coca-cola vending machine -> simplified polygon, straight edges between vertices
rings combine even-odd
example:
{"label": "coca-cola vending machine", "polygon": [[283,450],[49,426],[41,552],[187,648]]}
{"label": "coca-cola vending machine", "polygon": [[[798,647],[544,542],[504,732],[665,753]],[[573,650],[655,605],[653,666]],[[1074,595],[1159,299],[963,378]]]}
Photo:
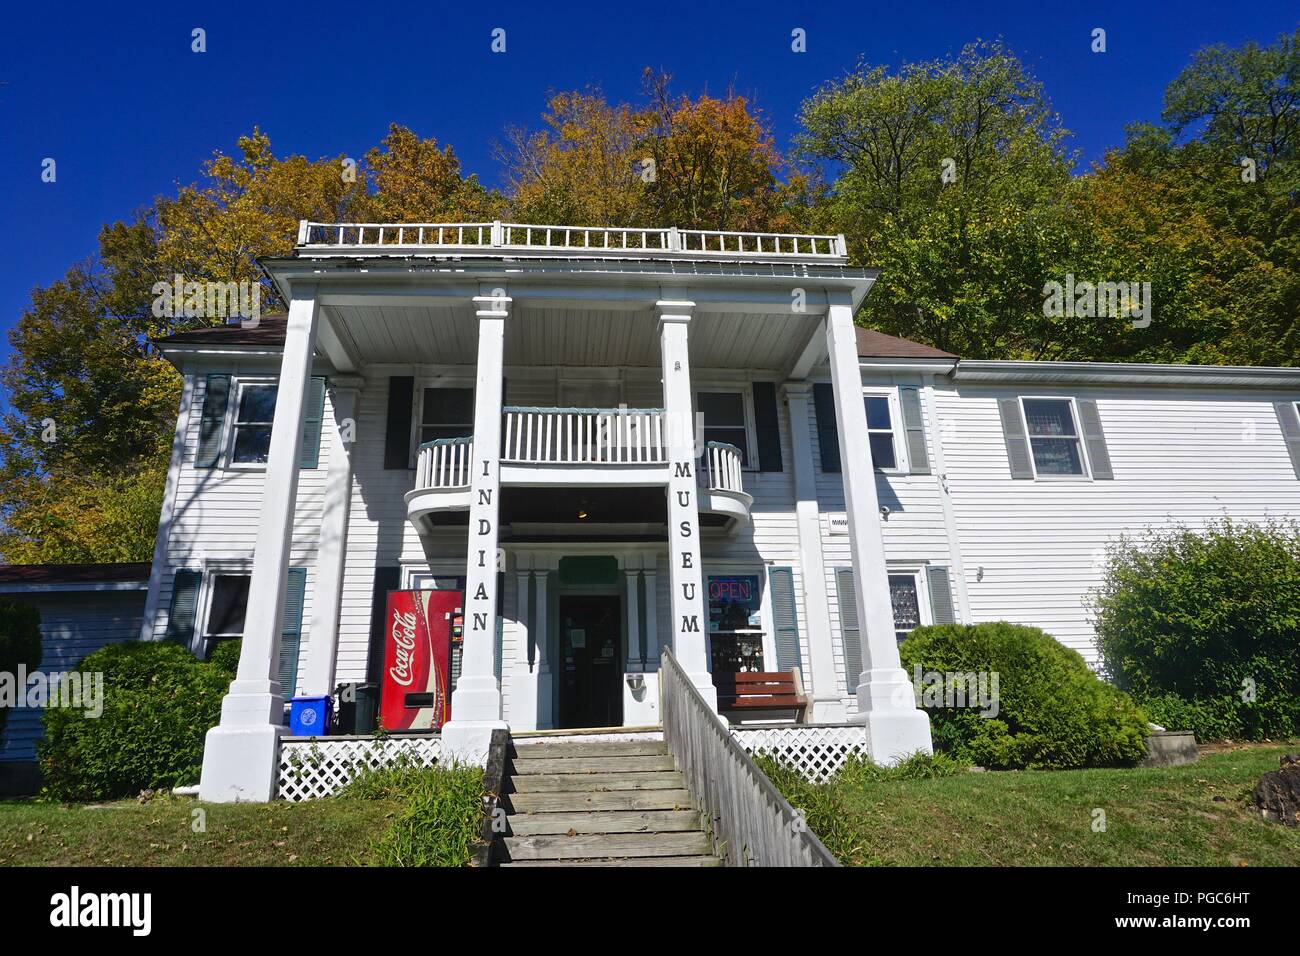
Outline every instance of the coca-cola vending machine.
{"label": "coca-cola vending machine", "polygon": [[453,657],[458,657],[463,625],[463,590],[402,590],[389,592],[386,617],[387,630],[380,702],[380,726],[389,731],[433,730],[440,728],[450,717],[451,674]]}

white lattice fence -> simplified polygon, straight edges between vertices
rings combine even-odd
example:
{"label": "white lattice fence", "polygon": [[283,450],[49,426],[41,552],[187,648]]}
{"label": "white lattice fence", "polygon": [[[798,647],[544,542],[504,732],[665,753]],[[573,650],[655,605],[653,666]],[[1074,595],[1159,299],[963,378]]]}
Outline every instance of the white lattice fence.
{"label": "white lattice fence", "polygon": [[741,746],[752,755],[767,754],[781,762],[798,770],[809,782],[822,783],[832,776],[855,754],[868,754],[864,730],[861,726],[829,725],[782,725],[766,727],[732,726],[731,732]]}
{"label": "white lattice fence", "polygon": [[363,770],[399,764],[420,767],[428,767],[437,764],[441,750],[440,738],[431,734],[414,737],[356,738],[286,738],[282,740],[279,759],[279,798],[298,801],[328,796],[342,788]]}

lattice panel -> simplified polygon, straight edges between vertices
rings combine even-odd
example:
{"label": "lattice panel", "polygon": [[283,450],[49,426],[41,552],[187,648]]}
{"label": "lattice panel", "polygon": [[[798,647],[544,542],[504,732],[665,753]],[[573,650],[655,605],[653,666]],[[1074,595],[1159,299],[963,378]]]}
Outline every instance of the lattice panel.
{"label": "lattice panel", "polygon": [[815,726],[785,725],[778,727],[756,728],[732,727],[731,732],[739,744],[752,755],[765,753],[798,770],[809,782],[822,783],[839,771],[853,754],[868,755],[864,728],[857,726]]}
{"label": "lattice panel", "polygon": [[279,759],[279,798],[298,801],[328,796],[342,788],[363,770],[399,764],[417,767],[428,767],[437,764],[441,750],[440,737],[431,735],[416,737],[386,738],[352,738],[295,740],[288,738],[282,740]]}

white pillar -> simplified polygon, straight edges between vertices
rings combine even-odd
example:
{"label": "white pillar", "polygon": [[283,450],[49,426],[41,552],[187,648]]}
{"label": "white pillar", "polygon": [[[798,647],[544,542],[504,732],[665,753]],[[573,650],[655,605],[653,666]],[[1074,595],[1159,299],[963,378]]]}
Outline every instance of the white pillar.
{"label": "white pillar", "polygon": [[305,410],[315,344],[318,310],[314,285],[295,283],[291,294],[269,453],[262,494],[262,504],[247,604],[246,623],[237,675],[222,703],[221,723],[207,732],[199,797],[211,802],[268,801],[274,796],[278,773],[279,736],[283,733],[283,692],[277,680],[278,662]]}
{"label": "white pillar", "polygon": [[478,340],[474,436],[471,479],[465,599],[465,623],[461,671],[451,702],[451,720],[442,729],[442,752],[449,762],[485,765],[492,730],[507,727],[501,716],[501,696],[494,671],[497,606],[497,566],[500,456],[504,344],[504,328],[511,301],[504,288],[484,285],[474,300],[477,306]]}
{"label": "white pillar", "polygon": [[657,590],[657,555],[648,559],[652,564],[643,570],[645,594],[646,661],[648,670],[657,670],[659,662],[659,646]]}
{"label": "white pillar", "polygon": [[669,471],[668,493],[668,530],[671,589],[671,628],[674,656],[710,706],[716,711],[717,694],[709,670],[699,539],[700,528],[697,495],[695,439],[687,329],[695,303],[679,301],[662,301],[658,303]]}
{"label": "white pillar", "polygon": [[308,642],[304,689],[306,695],[320,696],[333,694],[334,686],[353,473],[352,446],[355,430],[357,394],[364,381],[358,378],[333,378],[328,382],[335,426],[325,429],[328,448],[328,462],[322,506],[321,528],[317,560],[312,619]]}
{"label": "white pillar", "polygon": [[811,385],[806,382],[787,382],[784,387],[789,412],[793,458],[797,525],[799,542],[805,629],[808,635],[810,688],[812,696],[812,721],[817,722],[843,722],[846,717],[845,707],[837,689],[819,509],[817,498],[809,421],[809,400]]}
{"label": "white pillar", "polygon": [[874,470],[871,458],[852,305],[845,297],[829,305],[826,332],[837,418],[843,483],[862,646],[863,669],[857,686],[858,712],[854,720],[865,725],[869,753],[877,763],[891,763],[910,753],[932,751],[928,715],[916,708],[913,689],[906,672],[901,668],[894,629]]}
{"label": "white pillar", "polygon": [[642,672],[644,665],[640,644],[639,605],[639,570],[625,570],[627,600],[626,604],[627,614],[627,637],[626,670],[630,672]]}
{"label": "white pillar", "polygon": [[516,605],[515,656],[512,671],[510,710],[510,724],[513,729],[524,730],[536,730],[538,718],[538,705],[536,659],[530,652],[529,614],[531,571],[517,567],[516,574],[517,596]]}
{"label": "white pillar", "polygon": [[537,725],[539,729],[551,729],[554,725],[555,701],[548,640],[549,606],[547,591],[548,569],[534,569],[535,597],[534,626],[534,641],[537,681],[536,695],[540,711]]}

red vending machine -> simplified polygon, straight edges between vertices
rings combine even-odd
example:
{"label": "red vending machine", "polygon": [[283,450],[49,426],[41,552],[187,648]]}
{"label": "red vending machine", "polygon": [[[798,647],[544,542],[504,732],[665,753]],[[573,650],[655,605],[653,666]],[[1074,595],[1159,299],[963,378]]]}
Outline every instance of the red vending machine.
{"label": "red vending machine", "polygon": [[453,657],[458,655],[462,626],[463,590],[404,590],[389,592],[386,617],[387,635],[380,701],[380,726],[387,731],[438,730],[450,717],[450,681]]}

